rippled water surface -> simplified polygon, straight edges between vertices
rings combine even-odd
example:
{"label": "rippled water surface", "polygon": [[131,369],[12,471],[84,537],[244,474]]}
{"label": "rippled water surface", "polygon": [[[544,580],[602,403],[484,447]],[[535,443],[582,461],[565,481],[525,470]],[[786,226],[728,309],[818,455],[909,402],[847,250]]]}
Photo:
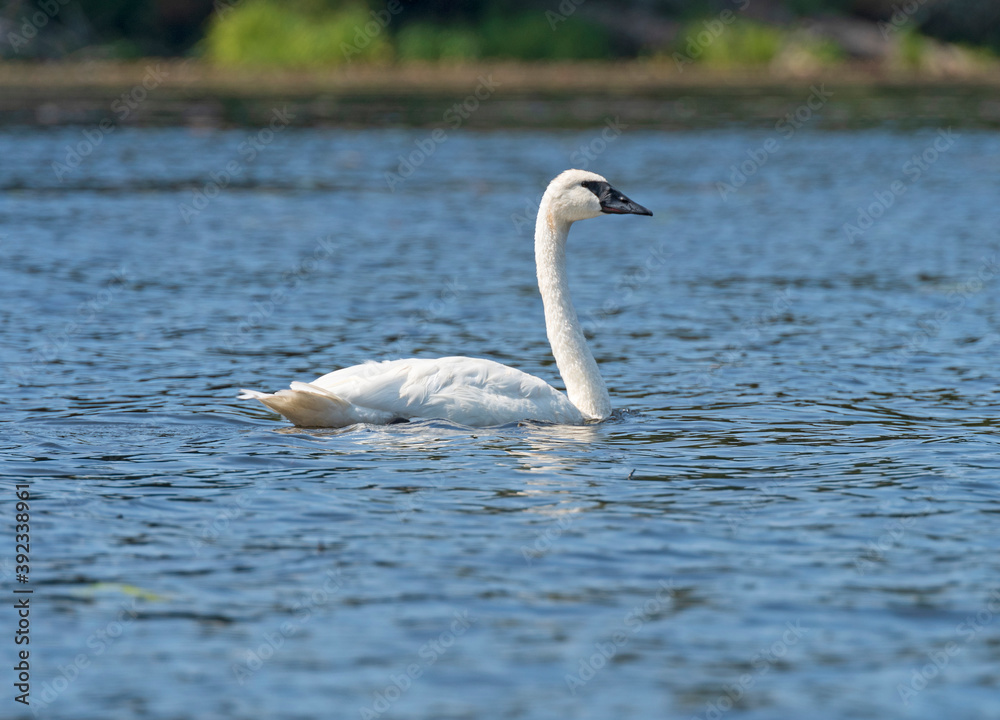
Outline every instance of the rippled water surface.
{"label": "rippled water surface", "polygon": [[[683,133],[623,132],[593,162],[576,153],[600,136],[595,132],[454,133],[390,192],[385,175],[429,138],[429,131],[284,130],[251,159],[239,149],[248,131],[117,130],[58,180],[52,168],[83,135],[73,129],[5,129],[0,136],[0,308],[4,378],[0,440],[7,544],[13,546],[13,483],[28,483],[31,491],[31,710],[11,703],[12,629],[1,642],[6,717],[127,718],[990,718],[1000,717],[1000,464],[998,434],[1000,135],[968,130],[949,140],[932,130],[776,133],[739,129]],[[617,409],[612,421],[582,428],[527,424],[475,430],[439,421],[321,431],[296,430],[258,404],[234,399],[239,387],[274,390],[365,359],[462,354],[493,358],[560,384],[545,338],[530,237],[538,194],[556,171],[586,162],[656,216],[602,218],[575,226],[570,241],[571,286]],[[194,196],[231,164],[233,182],[206,204]],[[4,577],[13,583],[13,547],[3,548]]]}

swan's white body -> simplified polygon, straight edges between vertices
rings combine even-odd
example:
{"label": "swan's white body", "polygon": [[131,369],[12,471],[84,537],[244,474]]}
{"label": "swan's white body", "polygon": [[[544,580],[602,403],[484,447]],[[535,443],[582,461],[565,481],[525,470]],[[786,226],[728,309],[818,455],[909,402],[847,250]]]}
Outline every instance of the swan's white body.
{"label": "swan's white body", "polygon": [[605,214],[652,214],[611,188],[602,176],[579,170],[567,170],[552,181],[543,195],[536,224],[535,251],[539,286],[543,300],[548,338],[567,391],[565,395],[539,378],[487,359],[456,357],[371,362],[334,371],[309,383],[293,382],[289,389],[272,394],[243,389],[241,398],[256,398],[300,427],[341,427],[358,423],[386,424],[402,419],[439,418],[470,426],[493,426],[527,419],[562,424],[578,424],[590,420],[603,420],[611,414],[610,397],[588,345],[570,297],[565,268],[565,245],[572,222]]}

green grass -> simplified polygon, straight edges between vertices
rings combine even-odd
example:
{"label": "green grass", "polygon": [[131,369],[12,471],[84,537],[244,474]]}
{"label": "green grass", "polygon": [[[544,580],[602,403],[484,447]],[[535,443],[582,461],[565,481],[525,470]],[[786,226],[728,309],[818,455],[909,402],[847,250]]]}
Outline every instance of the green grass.
{"label": "green grass", "polygon": [[377,61],[391,59],[393,52],[387,30],[375,24],[364,5],[348,6],[334,12],[309,12],[272,0],[248,0],[226,14],[214,17],[205,39],[205,53],[208,59],[223,65],[241,65],[283,67],[302,67],[336,65],[356,60]]}
{"label": "green grass", "polygon": [[494,12],[485,18],[480,26],[485,56],[532,60],[606,59],[611,56],[611,43],[605,30],[573,14],[552,26],[545,13],[537,12],[508,15]]}
{"label": "green grass", "polygon": [[[926,37],[913,27],[906,28],[900,35],[896,52],[896,61],[905,69],[917,71],[940,71],[950,65],[953,69],[957,66],[969,69],[987,70],[996,68],[998,56],[987,47],[974,47],[962,44],[944,44]],[[943,56],[947,56],[948,60],[943,62]]]}
{"label": "green grass", "polygon": [[703,48],[700,61],[709,66],[726,68],[744,65],[761,65],[769,63],[776,57],[782,46],[784,39],[784,32],[779,29],[756,23],[745,21],[737,21],[725,26],[720,36]]}
{"label": "green grass", "polygon": [[393,17],[387,27],[377,26],[366,5],[348,5],[335,8],[316,2],[281,3],[277,0],[246,0],[244,4],[213,18],[203,45],[207,59],[222,65],[288,67],[332,66],[354,61],[375,62],[390,60],[460,61],[487,58],[505,58],[521,60],[605,59],[611,57],[611,46],[606,31],[574,14],[552,25],[544,12],[504,14],[493,10],[477,23],[466,25],[440,25],[425,21],[408,21],[404,12]]}
{"label": "green grass", "polygon": [[441,26],[424,22],[407,25],[398,33],[396,46],[399,60],[470,60],[484,58],[503,58],[523,60],[607,59],[611,56],[610,42],[603,29],[584,20],[571,16],[552,26],[543,12],[508,15],[493,12],[475,26]]}
{"label": "green grass", "polygon": [[401,30],[396,39],[397,56],[402,60],[471,60],[483,57],[483,40],[473,29],[466,27],[443,27],[428,23],[421,22],[408,25]]}
{"label": "green grass", "polygon": [[829,66],[840,62],[844,56],[842,48],[834,42],[799,31],[776,27],[738,18],[728,23],[713,18],[689,24],[679,33],[670,50],[673,57],[680,57],[684,63],[698,63],[708,67],[726,69],[767,66],[781,59],[792,59],[796,62],[805,62],[819,66]]}
{"label": "green grass", "polygon": [[928,42],[926,38],[914,29],[908,27],[900,36],[898,48],[899,58],[904,67],[916,69],[920,67],[929,48]]}

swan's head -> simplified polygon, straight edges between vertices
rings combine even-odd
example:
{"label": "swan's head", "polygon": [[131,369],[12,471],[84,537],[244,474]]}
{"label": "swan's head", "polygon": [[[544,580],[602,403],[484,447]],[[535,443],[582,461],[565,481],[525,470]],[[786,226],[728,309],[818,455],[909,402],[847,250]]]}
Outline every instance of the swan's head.
{"label": "swan's head", "polygon": [[597,217],[602,214],[632,214],[652,216],[652,212],[631,200],[610,185],[606,179],[598,174],[582,170],[572,169],[565,171],[552,180],[547,189],[543,198],[543,206],[547,201],[549,210],[554,218],[569,222]]}

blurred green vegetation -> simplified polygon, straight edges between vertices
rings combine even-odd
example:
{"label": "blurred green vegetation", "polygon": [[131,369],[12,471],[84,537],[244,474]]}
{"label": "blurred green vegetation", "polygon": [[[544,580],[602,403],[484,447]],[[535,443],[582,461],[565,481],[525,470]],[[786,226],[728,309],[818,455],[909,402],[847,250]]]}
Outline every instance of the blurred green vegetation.
{"label": "blurred green vegetation", "polygon": [[479,28],[484,44],[484,57],[504,57],[525,60],[596,59],[611,57],[611,42],[608,32],[599,25],[575,15],[564,16],[556,10],[550,17],[543,12],[522,12],[510,15],[498,12],[492,12],[486,16]]}
{"label": "blurred green vegetation", "polygon": [[945,45],[920,33],[913,26],[902,30],[896,53],[892,59],[897,66],[908,70],[920,72],[934,71],[944,68],[955,70],[983,70],[1000,71],[997,67],[997,55],[988,48],[971,46],[964,43]]}
{"label": "blurred green vegetation", "polygon": [[[523,60],[593,59],[685,55],[693,62],[720,68],[792,63],[825,66],[847,58],[882,61],[913,68],[932,66],[944,58],[942,42],[966,47],[967,57],[983,58],[982,49],[1000,53],[1000,0],[559,0],[464,0],[259,0],[7,0],[0,12],[0,58],[121,58],[202,55],[219,64],[292,67],[337,65],[350,61],[461,61],[495,58]],[[727,14],[729,18],[720,36],[691,53],[689,39],[700,36],[706,25]],[[881,35],[882,50],[871,51],[871,43],[852,42],[845,32],[856,40],[866,32]],[[48,18],[42,25],[31,26],[40,11]],[[839,21],[840,31],[828,31]]]}
{"label": "blurred green vegetation", "polygon": [[[770,63],[780,51],[786,32],[778,28],[740,19],[730,24],[724,24],[720,21],[714,20],[709,22],[690,23],[682,29],[674,43],[673,50],[681,54],[690,62],[702,62],[709,66],[726,68],[741,65],[758,65]],[[718,27],[718,33],[713,33],[712,22]]]}
{"label": "blurred green vegetation", "polygon": [[926,38],[912,29],[908,29],[901,33],[897,60],[907,67],[912,68],[917,68],[919,67],[928,51],[928,43]]}
{"label": "blurred green vegetation", "polygon": [[397,46],[399,60],[432,60],[447,59],[470,60],[485,58],[508,58],[525,60],[598,59],[611,57],[611,47],[607,33],[597,25],[571,17],[559,24],[559,33],[554,33],[544,15],[523,13],[511,16],[496,14],[487,17],[478,27],[464,26],[438,26],[425,21],[411,24],[400,31]]}
{"label": "blurred green vegetation", "polygon": [[483,39],[472,27],[460,25],[440,26],[427,22],[417,22],[404,27],[399,33],[397,39],[397,56],[404,60],[465,60],[481,57],[483,53]]}
{"label": "blurred green vegetation", "polygon": [[[291,4],[277,0],[245,0],[239,6],[216,16],[209,26],[204,43],[204,53],[210,60],[224,64],[293,67],[335,65],[353,61],[382,61],[395,58],[402,61],[473,60],[485,58],[505,58],[523,60],[599,59],[612,57],[610,40],[606,31],[596,24],[572,16],[551,20],[543,13],[488,13],[474,25],[468,22],[440,24],[425,20],[395,23],[403,11],[393,14],[388,5],[376,11],[360,5],[347,5],[334,10],[317,8],[315,3]],[[552,22],[556,23],[559,32],[553,32]]]}
{"label": "blurred green vegetation", "polygon": [[244,65],[286,67],[297,67],[338,64],[350,59],[376,61],[390,59],[393,49],[380,25],[375,25],[375,31],[370,33],[363,27],[372,20],[366,7],[360,5],[346,6],[329,13],[305,8],[290,10],[278,0],[245,0],[240,6],[213,18],[204,41],[204,53],[210,60],[226,65]]}
{"label": "blurred green vegetation", "polygon": [[669,49],[673,58],[682,65],[701,63],[711,68],[728,69],[769,65],[783,58],[793,57],[797,63],[809,62],[813,67],[827,67],[844,60],[845,54],[840,46],[828,39],[811,33],[737,18],[727,23],[715,19],[684,25]]}

